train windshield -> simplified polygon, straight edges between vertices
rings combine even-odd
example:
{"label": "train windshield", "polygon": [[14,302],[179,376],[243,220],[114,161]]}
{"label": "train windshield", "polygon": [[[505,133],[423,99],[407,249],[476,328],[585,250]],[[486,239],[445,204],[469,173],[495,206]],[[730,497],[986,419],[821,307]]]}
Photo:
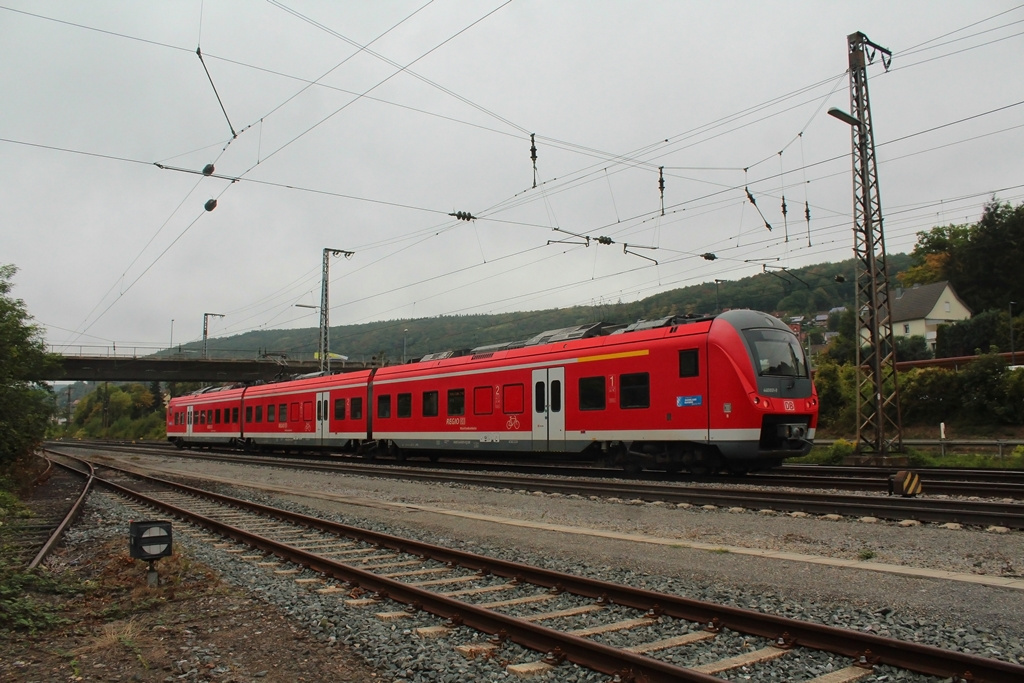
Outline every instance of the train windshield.
{"label": "train windshield", "polygon": [[808,373],[804,354],[795,335],[787,331],[775,329],[746,329],[743,333],[754,356],[755,368],[760,376],[807,377]]}

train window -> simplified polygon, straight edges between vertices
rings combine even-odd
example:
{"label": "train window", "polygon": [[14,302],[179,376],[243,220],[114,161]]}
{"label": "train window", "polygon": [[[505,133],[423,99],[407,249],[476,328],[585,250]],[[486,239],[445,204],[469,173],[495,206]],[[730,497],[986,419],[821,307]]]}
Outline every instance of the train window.
{"label": "train window", "polygon": [[511,385],[504,385],[502,389],[503,394],[502,399],[503,410],[505,414],[521,414],[524,410],[524,385],[520,384],[513,384]]}
{"label": "train window", "polygon": [[562,396],[561,381],[559,380],[553,380],[550,385],[551,397],[551,412],[557,413],[561,411]]}
{"label": "train window", "polygon": [[216,424],[220,424],[221,422],[221,409],[215,409],[214,414],[214,423]]}
{"label": "train window", "polygon": [[252,406],[246,406],[245,411],[245,421],[247,424],[253,422],[253,410]]}
{"label": "train window", "polygon": [[397,417],[402,418],[408,418],[412,417],[412,393],[399,393],[397,396],[397,403],[396,407],[397,413]]}
{"label": "train window", "polygon": [[648,373],[636,373],[620,375],[620,406],[625,409],[636,408],[650,408],[650,378]]}
{"label": "train window", "polygon": [[255,423],[262,423],[263,419],[263,406],[255,406]]}
{"label": "train window", "polygon": [[605,409],[605,379],[603,376],[579,378],[579,410],[601,410]]}
{"label": "train window", "polygon": [[351,402],[351,414],[350,412],[351,419],[361,419],[363,412],[363,399],[360,397],[354,397]]}
{"label": "train window", "polygon": [[439,391],[428,391],[422,393],[423,416],[428,417],[436,417],[439,413]]}
{"label": "train window", "polygon": [[199,424],[205,424],[205,411],[199,411]]}
{"label": "train window", "polygon": [[534,400],[535,412],[540,413],[544,412],[546,410],[545,391],[545,382],[541,381],[535,384],[535,395]]}
{"label": "train window", "polygon": [[460,416],[465,414],[465,389],[450,389],[447,393],[447,414],[450,416]]}
{"label": "train window", "polygon": [[335,420],[344,420],[346,411],[346,399],[342,398],[337,398],[339,399],[335,399],[334,406],[334,416]]}
{"label": "train window", "polygon": [[493,399],[494,393],[489,385],[484,387],[478,387],[474,388],[474,414],[481,415],[488,415],[493,413]]}
{"label": "train window", "polygon": [[321,401],[317,400],[317,414],[316,418],[318,422],[323,421],[323,407]]}
{"label": "train window", "polygon": [[287,422],[287,404],[282,403],[278,405],[278,420],[281,422]]}
{"label": "train window", "polygon": [[679,351],[679,377],[682,378],[699,376],[699,351],[696,349],[684,350]]}
{"label": "train window", "polygon": [[312,401],[304,401],[303,404],[303,421],[309,422],[313,420],[313,414]]}
{"label": "train window", "polygon": [[236,408],[232,408],[232,423],[236,425],[239,421],[239,408],[235,407]]}
{"label": "train window", "polygon": [[272,423],[276,421],[276,405],[271,404],[267,406],[267,422]]}
{"label": "train window", "polygon": [[377,399],[377,418],[387,418],[391,416],[391,395],[380,395]]}
{"label": "train window", "polygon": [[290,411],[290,415],[289,420],[295,422],[300,421],[301,417],[299,403],[297,402],[292,402],[289,409]]}
{"label": "train window", "polygon": [[746,329],[743,333],[753,354],[755,362],[755,369],[760,376],[808,377],[803,351],[795,335],[788,330],[766,329]]}

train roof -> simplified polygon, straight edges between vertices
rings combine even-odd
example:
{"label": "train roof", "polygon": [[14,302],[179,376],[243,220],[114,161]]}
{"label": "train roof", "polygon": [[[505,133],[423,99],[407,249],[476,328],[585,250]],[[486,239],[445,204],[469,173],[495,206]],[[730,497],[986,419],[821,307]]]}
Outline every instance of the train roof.
{"label": "train roof", "polygon": [[[741,329],[757,327],[773,327],[789,330],[787,325],[773,316],[748,309],[735,309],[716,315],[700,315],[668,316],[652,319],[642,319],[630,324],[615,324],[601,321],[547,330],[523,340],[497,343],[466,349],[449,350],[428,354],[401,366],[389,366],[387,370],[396,370],[420,363],[445,360],[469,356],[475,361],[489,358],[500,352],[511,351],[561,342],[583,340],[665,328],[669,328],[711,321],[718,317]],[[365,381],[371,371],[360,372],[325,375],[317,373],[252,387],[248,391],[259,394],[261,386],[273,386],[277,391],[282,383],[303,380],[303,387],[309,387],[309,382],[319,377],[321,381],[314,384],[333,385],[340,376],[355,382]],[[239,388],[241,384],[227,387],[209,387],[193,392],[192,396]]]}
{"label": "train roof", "polygon": [[709,320],[715,316],[670,316],[649,320],[642,319],[632,324],[609,323],[601,321],[554,329],[544,331],[524,340],[503,342],[475,347],[471,349],[449,350],[428,354],[418,359],[418,362],[436,361],[468,355],[479,357],[486,354],[554,343],[599,337],[664,327],[669,327]]}

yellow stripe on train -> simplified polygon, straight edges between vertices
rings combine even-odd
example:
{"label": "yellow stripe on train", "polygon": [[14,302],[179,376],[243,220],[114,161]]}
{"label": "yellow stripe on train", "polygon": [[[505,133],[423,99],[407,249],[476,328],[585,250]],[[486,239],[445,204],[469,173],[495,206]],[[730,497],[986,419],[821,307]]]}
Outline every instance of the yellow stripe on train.
{"label": "yellow stripe on train", "polygon": [[632,357],[645,356],[649,355],[649,349],[643,349],[641,350],[607,354],[591,356],[579,357],[576,362],[580,363],[585,362],[611,360]]}

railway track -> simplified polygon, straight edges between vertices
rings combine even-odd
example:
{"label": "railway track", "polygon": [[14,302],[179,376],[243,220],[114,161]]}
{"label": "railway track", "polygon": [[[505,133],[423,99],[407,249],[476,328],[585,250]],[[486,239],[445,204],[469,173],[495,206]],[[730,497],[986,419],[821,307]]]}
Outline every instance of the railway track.
{"label": "railway track", "polygon": [[[405,623],[410,631],[442,648],[457,642],[465,656],[508,658],[512,673],[547,671],[571,663],[612,676],[614,681],[719,681],[746,666],[776,680],[792,680],[786,671],[806,671],[815,662],[846,660],[834,671],[806,681],[820,683],[858,680],[878,671],[893,677],[908,671],[960,681],[1018,681],[1024,679],[1024,667],[996,660],[853,631],[596,580],[387,535],[152,478],[142,478],[111,467],[114,474],[100,482],[137,502],[202,528],[206,542],[223,544],[228,552],[327,595],[337,594],[349,609],[377,609],[379,619]],[[713,644],[715,655],[710,658],[702,649]]]}
{"label": "railway track", "polygon": [[59,543],[65,531],[79,516],[92,486],[92,466],[79,461],[79,469],[47,457],[47,469],[39,478],[31,496],[23,501],[30,512],[30,516],[16,516],[0,527],[0,544],[13,564],[31,568],[38,567]]}
{"label": "railway track", "polygon": [[501,471],[456,469],[350,462],[301,461],[261,456],[228,455],[205,452],[184,457],[207,458],[234,463],[281,467],[448,484],[458,484],[628,500],[657,501],[678,505],[708,506],[818,515],[838,515],[857,518],[868,517],[898,521],[911,520],[939,524],[963,524],[975,526],[1024,529],[1024,504],[1007,498],[978,500],[957,498],[905,497],[880,495],[887,491],[888,481],[872,490],[879,495],[838,494],[831,486],[817,486],[828,490],[803,491],[760,486],[760,477],[745,477],[739,485],[733,479],[726,485],[710,483],[692,484],[657,481],[639,481],[583,476],[509,474]]}
{"label": "railway track", "polygon": [[[628,478],[635,481],[732,485],[750,485],[763,487],[808,488],[888,493],[891,477],[903,468],[855,466],[785,465],[775,470],[736,477],[706,476],[695,477],[685,474],[670,474],[648,471]],[[938,468],[917,469],[909,468],[920,476],[925,494],[932,495],[996,498],[1024,499],[1024,471]],[[386,468],[396,466],[445,471],[503,472],[524,475],[602,479],[622,479],[627,477],[620,469],[581,464],[508,461],[502,462],[486,462],[465,459],[427,463],[381,460],[370,466]],[[114,451],[161,453],[168,455],[177,453],[183,457],[213,457],[233,455],[238,451],[188,451],[187,455],[164,443],[130,444],[121,442],[106,444],[91,442],[53,442],[52,446],[80,448],[101,448]],[[349,457],[324,457],[311,462],[338,462],[355,465],[370,465],[365,459]],[[248,456],[272,463],[293,460],[283,456]]]}

